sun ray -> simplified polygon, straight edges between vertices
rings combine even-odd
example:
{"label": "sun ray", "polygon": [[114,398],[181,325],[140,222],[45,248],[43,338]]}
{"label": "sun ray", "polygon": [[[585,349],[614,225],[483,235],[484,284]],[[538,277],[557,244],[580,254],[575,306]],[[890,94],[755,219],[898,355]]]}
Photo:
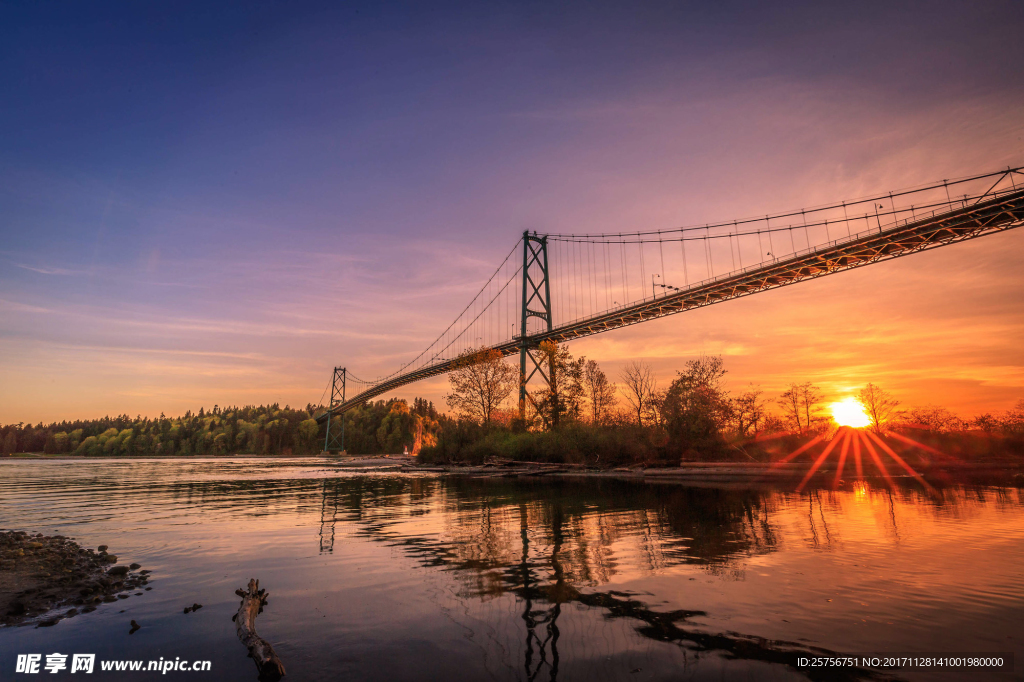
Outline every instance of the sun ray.
{"label": "sun ray", "polygon": [[860,435],[862,441],[872,459],[885,478],[890,488],[896,487],[888,471],[871,442],[862,431]]}
{"label": "sun ray", "polygon": [[908,437],[893,431],[887,431],[886,434],[908,444],[926,451],[940,456],[947,459],[956,459],[948,454]]}
{"label": "sun ray", "polygon": [[838,487],[844,468],[850,446],[851,436],[852,431],[849,429],[845,429],[844,432],[842,446],[840,453],[837,471],[832,487],[834,488]]}
{"label": "sun ray", "polygon": [[824,439],[821,435],[816,435],[813,439],[782,459],[772,464],[772,468],[775,468],[790,461],[811,448]]}
{"label": "sun ray", "polygon": [[856,431],[852,441],[855,463],[857,479],[859,480],[863,480],[863,468],[861,454],[861,446],[860,433]]}
{"label": "sun ray", "polygon": [[806,484],[812,477],[834,448],[839,442],[839,438],[833,438],[827,445],[819,456],[815,461],[811,468],[797,487],[795,492],[800,492]]}
{"label": "sun ray", "polygon": [[936,494],[935,489],[929,484],[925,480],[921,475],[908,464],[891,448],[877,435],[869,432],[867,435],[886,453],[920,483],[932,494]]}

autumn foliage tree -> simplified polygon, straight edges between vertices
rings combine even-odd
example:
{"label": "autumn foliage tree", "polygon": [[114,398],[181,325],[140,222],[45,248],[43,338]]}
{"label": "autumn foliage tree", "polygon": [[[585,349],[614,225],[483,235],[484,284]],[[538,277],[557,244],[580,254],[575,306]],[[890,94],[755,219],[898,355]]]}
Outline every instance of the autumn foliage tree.
{"label": "autumn foliage tree", "polygon": [[461,415],[485,425],[490,424],[495,412],[518,386],[519,376],[518,370],[504,361],[500,352],[493,349],[481,349],[464,354],[453,371],[449,373],[449,379],[451,392],[446,396],[447,405]]}
{"label": "autumn foliage tree", "polygon": [[586,360],[582,367],[582,381],[586,398],[589,403],[589,411],[592,424],[597,425],[605,422],[611,409],[616,401],[615,385],[609,381],[605,372],[601,370],[597,362],[593,360]]}
{"label": "autumn foliage tree", "polygon": [[702,356],[698,359],[688,361],[685,368],[671,384],[666,392],[663,410],[665,423],[669,432],[684,448],[712,448],[720,442],[722,431],[732,417],[732,404],[722,382],[726,372],[721,356]]}
{"label": "autumn foliage tree", "polygon": [[545,341],[540,344],[541,361],[547,376],[547,381],[544,387],[533,394],[535,406],[547,427],[557,428],[564,419],[580,420],[583,412],[583,400],[585,392],[583,381],[585,358],[574,359],[566,346],[549,341]]}

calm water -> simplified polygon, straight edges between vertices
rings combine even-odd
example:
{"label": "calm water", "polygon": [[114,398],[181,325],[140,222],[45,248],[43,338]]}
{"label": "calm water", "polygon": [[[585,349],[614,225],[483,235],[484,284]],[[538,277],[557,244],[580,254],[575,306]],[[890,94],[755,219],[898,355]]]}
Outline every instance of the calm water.
{"label": "calm water", "polygon": [[[1017,673],[969,676],[962,672],[901,673],[904,679],[1021,679],[1024,652],[1024,491],[1012,488],[946,488],[937,499],[909,490],[862,489],[805,492],[729,490],[591,480],[456,479],[387,473],[347,474],[323,460],[8,461],[0,464],[0,527],[66,534],[91,547],[107,543],[123,562],[137,561],[153,571],[150,591],[45,628],[0,628],[0,679],[32,679],[14,673],[16,653],[96,653],[99,659],[210,659],[213,673],[168,673],[167,677],[255,681],[255,667],[236,637],[231,619],[239,603],[233,591],[255,576],[271,595],[256,627],[276,647],[293,680],[774,680],[807,679],[785,663],[801,652],[1015,652]],[[154,673],[97,673],[98,678],[154,679]],[[181,610],[196,601],[205,607],[187,616]],[[131,618],[143,628],[128,635]]]}

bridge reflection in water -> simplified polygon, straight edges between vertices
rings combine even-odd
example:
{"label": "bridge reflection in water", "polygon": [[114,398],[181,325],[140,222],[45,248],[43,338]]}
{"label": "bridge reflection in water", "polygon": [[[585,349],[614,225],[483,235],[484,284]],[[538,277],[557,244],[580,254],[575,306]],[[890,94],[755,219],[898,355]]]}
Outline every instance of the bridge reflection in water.
{"label": "bridge reflection in water", "polygon": [[[515,599],[521,624],[520,669],[525,680],[555,680],[559,677],[565,608],[600,609],[604,622],[621,621],[644,638],[677,646],[684,662],[695,663],[707,654],[754,665],[769,664],[777,675],[794,667],[797,657],[835,653],[800,642],[768,639],[735,632],[715,632],[697,621],[708,615],[704,610],[660,609],[646,602],[647,595],[600,588],[626,571],[654,575],[687,563],[726,579],[743,580],[744,562],[777,551],[780,541],[774,515],[784,495],[761,491],[649,486],[612,481],[547,483],[544,487],[502,479],[418,479],[365,477],[322,481],[320,552],[333,552],[337,523],[355,524],[361,537],[393,547],[424,568],[442,570],[459,586],[453,592],[464,618],[463,625],[476,637],[475,627],[491,628],[488,617],[472,617],[472,604],[510,597]],[[829,525],[827,509],[836,509],[836,492],[816,490],[803,495],[807,505],[807,544],[826,551],[842,541]],[[866,670],[850,669],[824,674],[811,670],[810,679],[863,679],[876,677]],[[899,522],[892,490],[879,491],[887,500],[891,539],[899,541]],[[417,525],[416,517],[439,512],[439,507],[458,513],[442,513],[444,527]],[[587,642],[574,641],[571,646],[601,647],[602,633]],[[958,492],[937,492],[955,509]],[[609,670],[612,679],[632,671]],[[913,491],[896,491],[896,495],[918,495]],[[865,487],[853,494],[870,494]]]}

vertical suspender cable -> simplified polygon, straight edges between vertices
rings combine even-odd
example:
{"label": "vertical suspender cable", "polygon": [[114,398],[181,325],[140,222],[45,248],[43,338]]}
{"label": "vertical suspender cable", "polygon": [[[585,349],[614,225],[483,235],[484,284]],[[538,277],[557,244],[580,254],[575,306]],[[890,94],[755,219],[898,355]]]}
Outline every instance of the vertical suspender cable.
{"label": "vertical suspender cable", "polygon": [[733,239],[731,234],[727,238],[729,243],[730,249],[730,254],[732,263],[732,267],[735,272],[736,266],[736,260],[734,251],[733,246]]}
{"label": "vertical suspender cable", "polygon": [[[646,300],[646,277],[644,256],[643,249],[643,239],[639,241],[640,256],[641,278],[640,284],[643,300]],[[638,232],[638,239],[640,236]]]}
{"label": "vertical suspender cable", "polygon": [[599,241],[601,257],[604,262],[602,268],[603,276],[603,293],[602,310],[606,310],[610,308],[609,287],[611,279],[610,270],[610,264],[608,252],[608,243]]}
{"label": "vertical suspender cable", "polygon": [[738,253],[740,264],[741,270],[744,266],[743,265],[741,245],[740,238],[738,234],[738,226],[735,220],[734,222],[734,233],[736,233],[736,249]]}
{"label": "vertical suspender cable", "polygon": [[626,256],[625,243],[620,240],[620,252],[621,270],[623,291],[622,296],[623,299],[621,303],[622,305],[626,305],[628,301],[628,284],[627,286],[628,270]]}
{"label": "vertical suspender cable", "polygon": [[688,275],[688,269],[686,257],[685,246],[686,237],[685,236],[685,232],[680,231],[681,237],[680,236],[681,253],[683,268],[684,276],[684,280],[687,287],[689,286]]}
{"label": "vertical suspender cable", "polygon": [[711,257],[709,228],[706,225],[706,234],[704,240],[705,253],[707,261],[706,266],[707,264],[708,279],[713,279],[713,261]]}

